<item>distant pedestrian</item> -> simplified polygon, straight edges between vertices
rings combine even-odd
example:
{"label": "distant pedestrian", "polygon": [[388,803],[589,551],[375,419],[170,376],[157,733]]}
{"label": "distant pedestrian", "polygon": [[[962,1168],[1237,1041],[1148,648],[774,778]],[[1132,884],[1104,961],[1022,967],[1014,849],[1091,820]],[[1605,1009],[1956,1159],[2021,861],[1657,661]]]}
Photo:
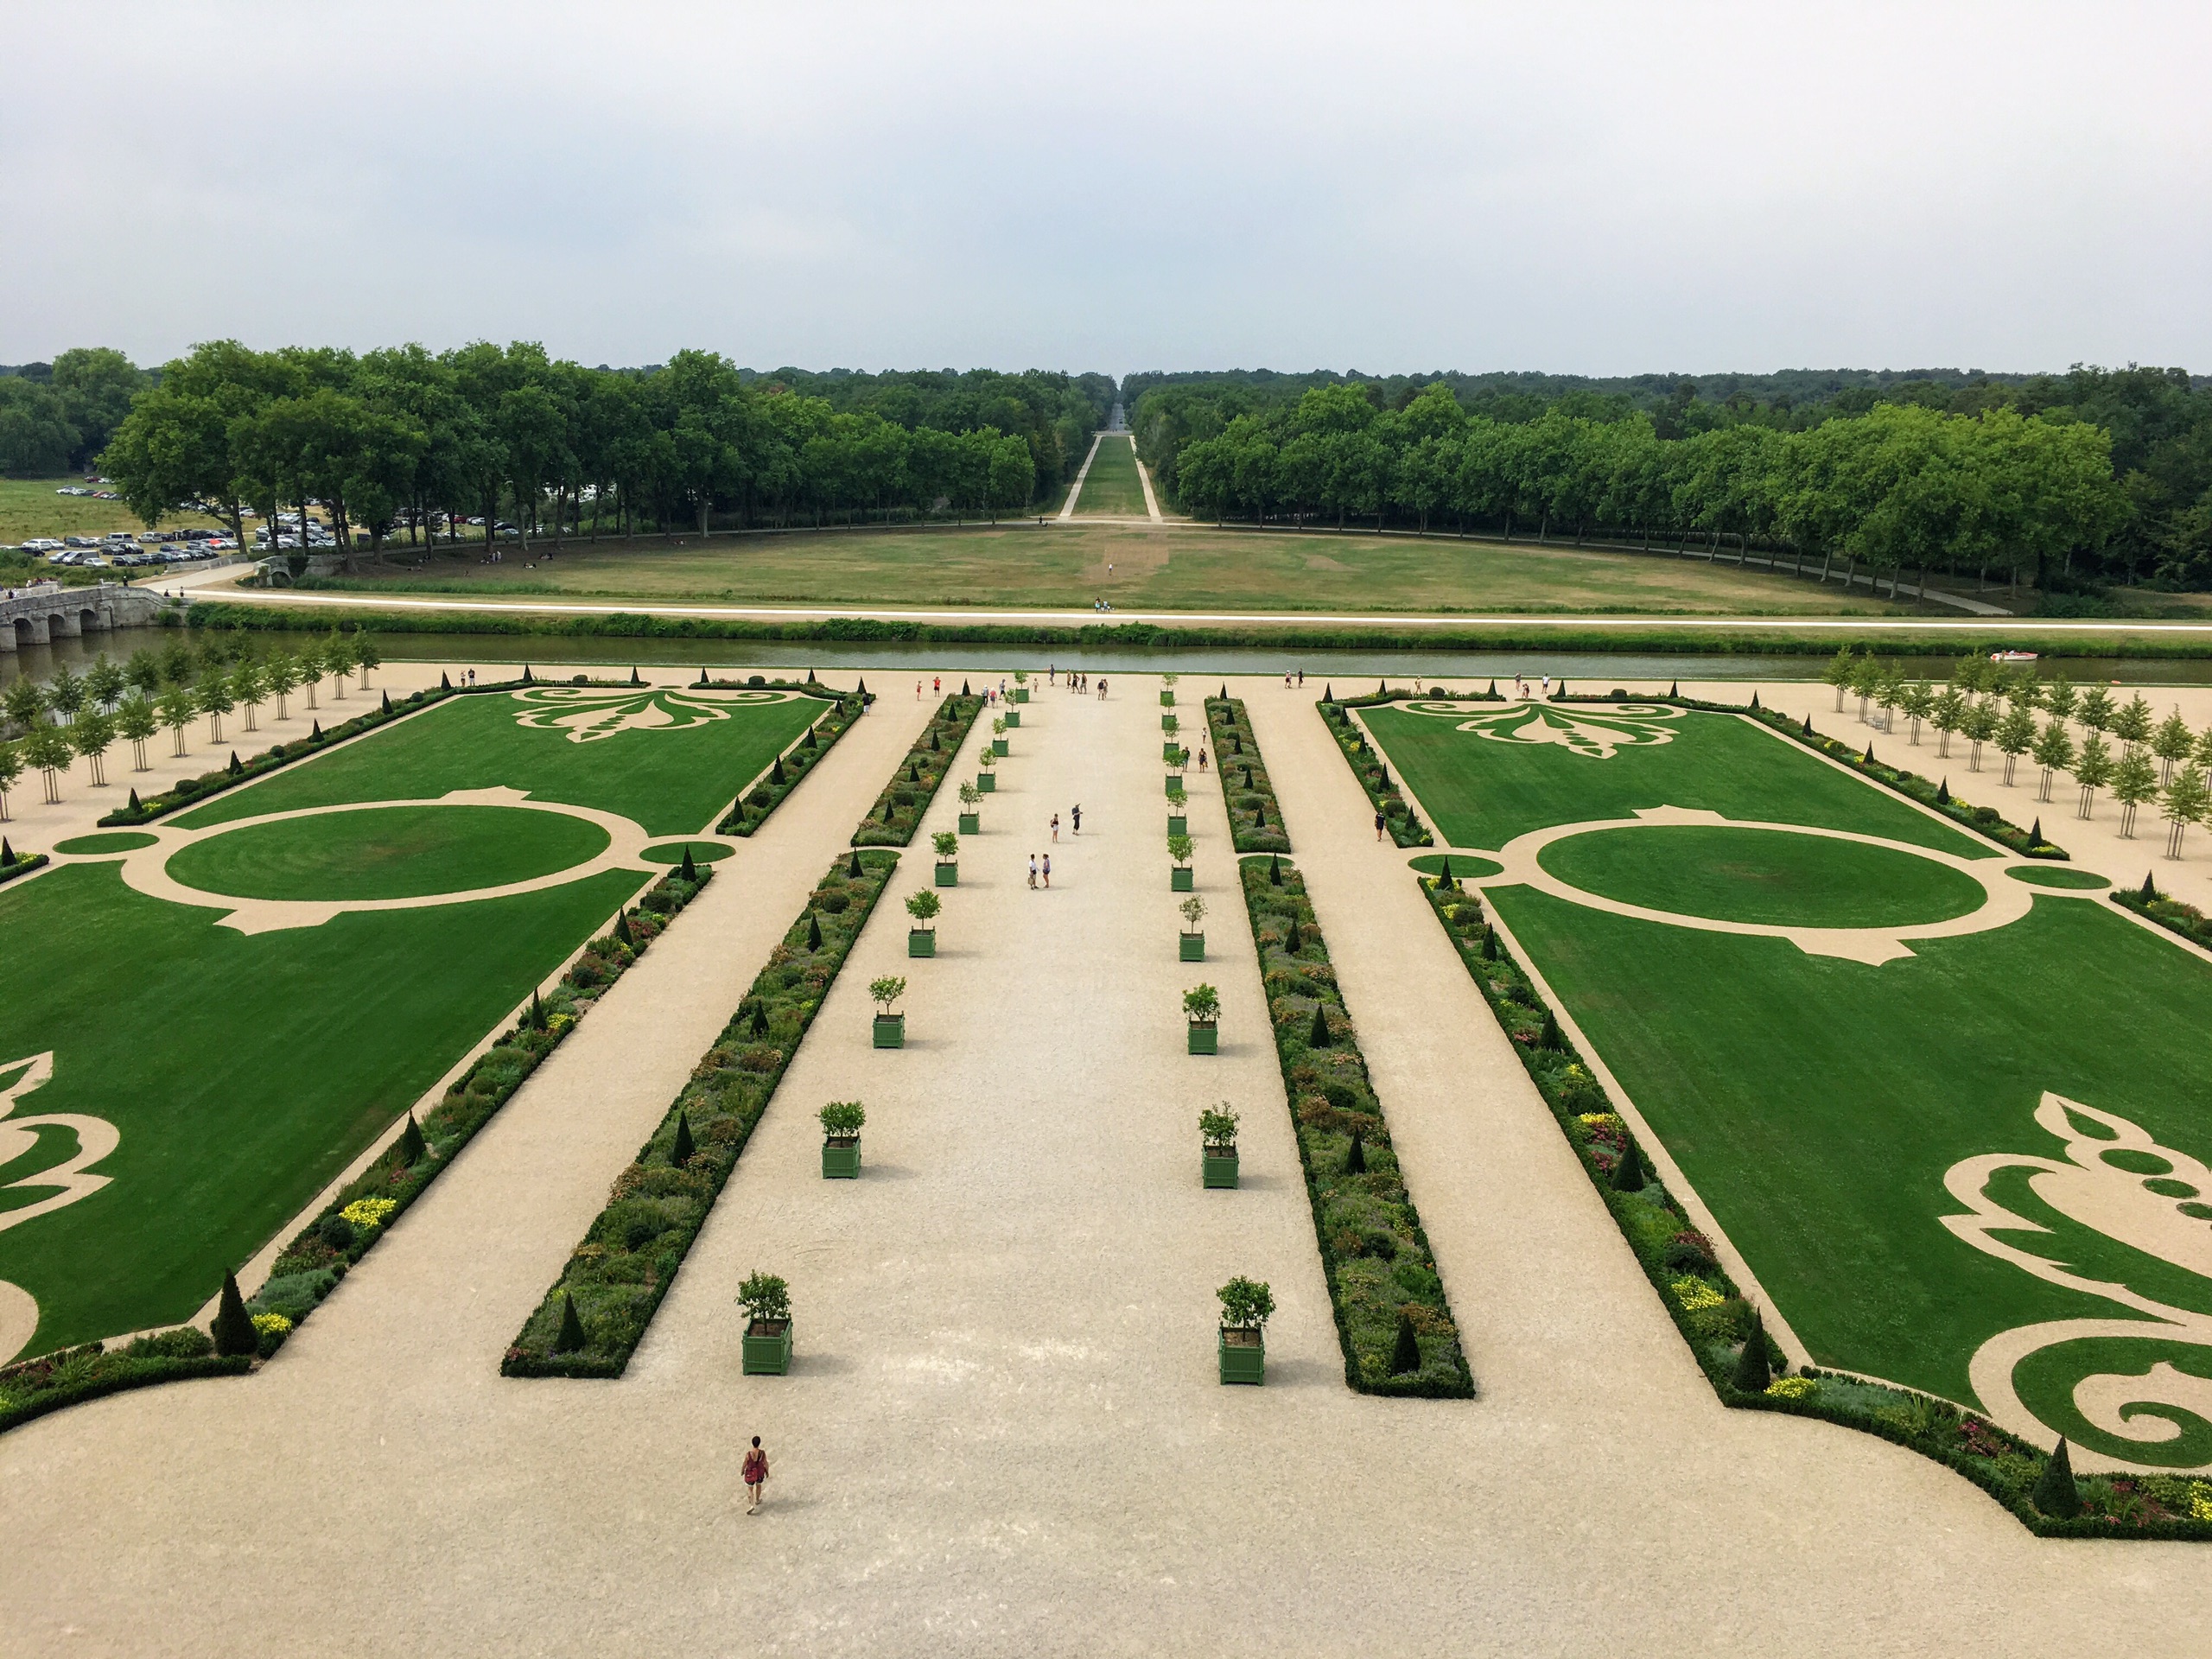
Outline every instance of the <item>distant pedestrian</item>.
{"label": "distant pedestrian", "polygon": [[1377,842],[1382,840],[1386,824],[1385,813],[1378,810],[1375,815],[1374,822]]}
{"label": "distant pedestrian", "polygon": [[931,684],[932,695],[942,695],[942,676],[932,677]]}
{"label": "distant pedestrian", "polygon": [[1071,810],[1071,832],[1079,836],[1082,817],[1082,809],[1079,804],[1076,804]]}
{"label": "distant pedestrian", "polygon": [[1057,813],[1052,816],[1050,823],[1051,838],[1053,842],[1058,842],[1060,822],[1059,817]]}
{"label": "distant pedestrian", "polygon": [[747,1516],[758,1513],[764,1501],[764,1487],[769,1475],[769,1458],[762,1447],[760,1438],[756,1435],[752,1438],[751,1446],[743,1461],[742,1475],[748,1494]]}
{"label": "distant pedestrian", "polygon": [[1108,683],[1105,677],[1102,676],[1098,687],[1098,694],[1099,700],[1106,700],[1108,694]]}
{"label": "distant pedestrian", "polygon": [[925,682],[918,678],[917,684],[917,701],[923,700],[925,696]]}
{"label": "distant pedestrian", "polygon": [[1029,856],[1028,880],[1028,887],[1033,890],[1037,887],[1039,872],[1037,854],[1032,853]]}
{"label": "distant pedestrian", "polygon": [[1206,751],[1202,745],[1198,753],[1198,768],[1201,772],[1205,772],[1207,769],[1208,765]]}
{"label": "distant pedestrian", "polygon": [[1302,668],[1297,671],[1297,685],[1302,689],[1304,679]]}
{"label": "distant pedestrian", "polygon": [[1293,677],[1291,673],[1287,671],[1285,675],[1285,686],[1287,690],[1293,689]]}
{"label": "distant pedestrian", "polygon": [[1049,852],[1044,855],[1042,866],[1042,880],[1044,887],[1049,891],[1051,873],[1051,861]]}

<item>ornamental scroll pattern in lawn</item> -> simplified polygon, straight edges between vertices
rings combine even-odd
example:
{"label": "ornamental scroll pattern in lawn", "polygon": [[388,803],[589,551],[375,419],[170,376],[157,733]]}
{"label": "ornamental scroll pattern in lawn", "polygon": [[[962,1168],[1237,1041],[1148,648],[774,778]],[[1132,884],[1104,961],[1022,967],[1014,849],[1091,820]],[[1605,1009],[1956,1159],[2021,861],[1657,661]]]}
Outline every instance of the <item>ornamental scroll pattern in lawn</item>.
{"label": "ornamental scroll pattern in lawn", "polygon": [[[613,1377],[624,1371],[898,862],[896,852],[857,849],[834,863],[633,1163],[617,1178],[605,1206],[508,1351],[500,1369],[513,1376]],[[586,1338],[581,1349],[557,1346],[571,1302]]]}
{"label": "ornamental scroll pattern in lawn", "polygon": [[1235,850],[1240,853],[1287,852],[1293,849],[1261,751],[1243,699],[1216,697],[1206,699],[1205,706],[1217,769],[1230,823]]}
{"label": "ornamental scroll pattern in lawn", "polygon": [[[2212,1185],[2199,1103],[2212,1088],[2212,1061],[2196,1035],[2212,1023],[2212,966],[2127,917],[2093,886],[2051,887],[2046,865],[2009,869],[1996,847],[1750,719],[1666,705],[1476,707],[1440,701],[1369,711],[1367,720],[1450,843],[1453,872],[1482,903],[1635,1135],[1741,1281],[1758,1287],[1769,1328],[1792,1357],[1852,1374],[1977,1411],[2023,1446],[2048,1446],[2063,1433],[2084,1463],[2163,1476],[2212,1466]],[[2062,1019],[2049,996],[2054,972],[2068,987]]]}
{"label": "ornamental scroll pattern in lawn", "polygon": [[[1433,1257],[1402,1176],[1314,914],[1298,872],[1273,855],[1244,859],[1240,874],[1326,1279],[1351,1388],[1367,1394],[1470,1398],[1474,1382]],[[1408,1326],[1418,1354],[1407,1355],[1401,1347]]]}

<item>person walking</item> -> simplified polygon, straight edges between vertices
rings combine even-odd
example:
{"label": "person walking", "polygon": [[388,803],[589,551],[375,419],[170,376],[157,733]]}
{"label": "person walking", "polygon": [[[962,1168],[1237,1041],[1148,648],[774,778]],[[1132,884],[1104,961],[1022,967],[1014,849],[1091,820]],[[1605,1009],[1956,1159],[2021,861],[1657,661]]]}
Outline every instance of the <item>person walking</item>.
{"label": "person walking", "polygon": [[1374,822],[1377,842],[1382,839],[1386,825],[1385,813],[1379,810],[1375,814]]}
{"label": "person walking", "polygon": [[1045,889],[1050,890],[1051,861],[1049,852],[1044,855],[1042,865],[1042,884]]}
{"label": "person walking", "polygon": [[1033,891],[1038,887],[1038,857],[1033,852],[1029,855],[1028,886]]}
{"label": "person walking", "polygon": [[932,695],[942,695],[942,676],[932,677],[931,684]]}
{"label": "person walking", "polygon": [[1205,748],[1202,745],[1198,753],[1198,763],[1199,771],[1203,773],[1207,771],[1208,766],[1207,755]]}
{"label": "person walking", "polygon": [[1059,816],[1056,813],[1052,817],[1050,823],[1051,840],[1056,843],[1058,838],[1060,821]]}
{"label": "person walking", "polygon": [[1073,805],[1071,815],[1071,833],[1079,835],[1081,823],[1082,810],[1079,803]]}
{"label": "person walking", "polygon": [[925,696],[925,682],[918,678],[916,690],[918,701],[923,700]]}
{"label": "person walking", "polygon": [[764,1487],[769,1474],[769,1458],[762,1447],[760,1437],[754,1435],[743,1461],[742,1476],[748,1495],[747,1516],[758,1513],[764,1501]]}
{"label": "person walking", "polygon": [[1102,676],[1098,687],[1098,695],[1099,700],[1106,700],[1108,694],[1108,683],[1106,678]]}

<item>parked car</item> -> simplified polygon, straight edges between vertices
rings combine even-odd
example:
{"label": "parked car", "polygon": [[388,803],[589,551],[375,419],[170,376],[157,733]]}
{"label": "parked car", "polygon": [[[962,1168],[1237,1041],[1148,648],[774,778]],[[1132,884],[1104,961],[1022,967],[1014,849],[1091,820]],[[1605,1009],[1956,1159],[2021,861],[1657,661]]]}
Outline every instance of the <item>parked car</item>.
{"label": "parked car", "polygon": [[21,545],[20,550],[26,553],[48,554],[60,550],[65,544],[58,539],[42,537],[26,540]]}

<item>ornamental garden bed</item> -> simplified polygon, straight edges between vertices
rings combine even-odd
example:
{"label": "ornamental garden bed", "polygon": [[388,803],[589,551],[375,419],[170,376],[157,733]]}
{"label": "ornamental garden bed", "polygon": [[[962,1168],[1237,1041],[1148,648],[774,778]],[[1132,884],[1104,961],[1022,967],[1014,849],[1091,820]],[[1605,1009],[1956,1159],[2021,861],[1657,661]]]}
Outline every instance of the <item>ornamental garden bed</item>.
{"label": "ornamental garden bed", "polygon": [[[621,1375],[895,868],[896,852],[856,849],[833,863],[660,1124],[610,1190],[609,1199],[507,1351],[501,1370],[508,1376],[604,1377]],[[582,1347],[557,1351],[565,1301],[571,1299],[581,1326]]]}
{"label": "ornamental garden bed", "polygon": [[1232,830],[1233,846],[1238,853],[1291,851],[1292,846],[1244,702],[1224,695],[1205,700],[1205,709]]}
{"label": "ornamental garden bed", "polygon": [[[1344,705],[1328,701],[1325,696],[1318,708],[1375,809],[1382,814],[1395,844],[1402,848],[1434,844],[1429,830],[1421,822],[1390,774],[1387,763],[1376,753],[1362,728],[1352,719]],[[1364,699],[1358,706],[1371,706],[1391,700],[1387,696]]]}
{"label": "ornamental garden bed", "polygon": [[858,717],[863,705],[859,696],[847,698],[811,685],[796,688],[809,696],[830,700],[830,711],[810,725],[807,730],[739,796],[718,827],[718,832],[748,836],[754,833]]}
{"label": "ornamental garden bed", "polygon": [[1433,1255],[1401,1175],[1385,1120],[1299,872],[1273,855],[1244,859],[1240,873],[1325,1275],[1344,1356],[1347,1385],[1366,1394],[1471,1398],[1475,1384]]}
{"label": "ornamental garden bed", "polygon": [[908,845],[945,780],[984,702],[980,696],[955,694],[945,696],[899,770],[864,818],[855,838],[859,845]]}

